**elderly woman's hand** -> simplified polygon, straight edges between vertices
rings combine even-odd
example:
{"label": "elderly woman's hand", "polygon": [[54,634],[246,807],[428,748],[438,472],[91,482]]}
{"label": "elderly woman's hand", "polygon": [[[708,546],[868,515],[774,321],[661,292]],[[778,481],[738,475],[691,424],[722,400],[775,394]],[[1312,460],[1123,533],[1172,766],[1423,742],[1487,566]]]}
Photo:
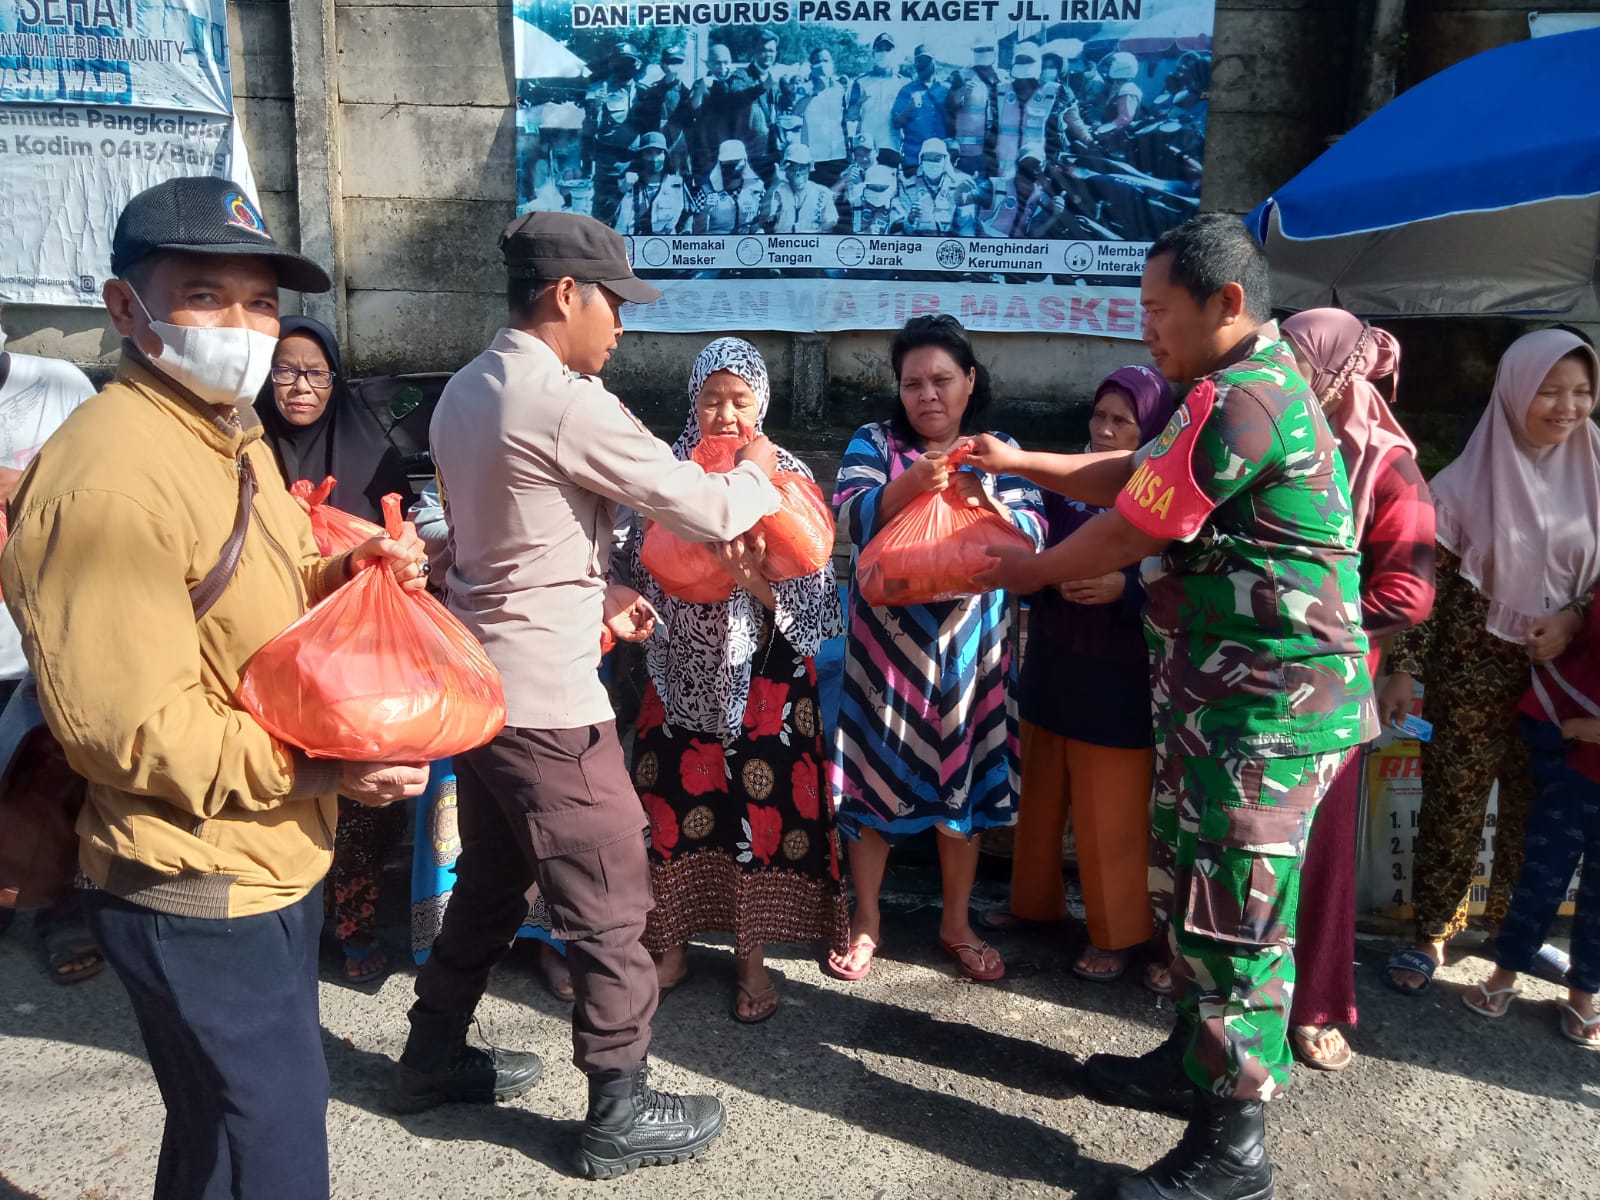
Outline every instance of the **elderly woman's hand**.
{"label": "elderly woman's hand", "polygon": [[764,572],[766,549],[763,535],[753,530],[730,541],[709,546],[713,554],[739,587],[753,594],[770,609],[775,602],[770,583]]}

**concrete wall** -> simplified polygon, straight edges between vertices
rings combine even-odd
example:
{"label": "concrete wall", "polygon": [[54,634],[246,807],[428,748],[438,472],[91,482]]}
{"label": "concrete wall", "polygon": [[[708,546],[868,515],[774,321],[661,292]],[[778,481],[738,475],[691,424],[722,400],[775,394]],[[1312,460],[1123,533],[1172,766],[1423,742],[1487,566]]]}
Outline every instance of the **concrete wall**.
{"label": "concrete wall", "polygon": [[[338,212],[302,208],[296,160],[296,77],[290,23],[306,14],[285,0],[236,0],[230,6],[235,96],[268,222],[281,239],[296,245],[301,217],[340,246],[347,361],[359,372],[452,369],[476,352],[503,316],[502,279],[495,239],[515,206],[510,6],[492,0],[332,0],[330,156],[300,152],[299,171],[320,171]],[[1346,126],[1360,7],[1354,0],[1218,0],[1209,135],[1202,202],[1209,210],[1244,211],[1316,156]],[[977,337],[979,353],[993,367],[1002,426],[1039,436],[1062,432],[1061,405],[1085,399],[1102,374],[1142,354],[1136,343],[1103,338],[996,334]],[[826,349],[828,425],[845,429],[875,414],[889,391],[886,334],[873,331],[804,340],[780,333],[754,336],[773,368],[777,426],[789,425],[789,381],[798,369],[817,373]],[[1587,9],[1580,0],[1410,0],[1402,87],[1486,47],[1526,37],[1528,10]],[[633,334],[625,338],[607,377],[653,423],[675,427],[683,413],[681,383],[704,335]],[[15,347],[103,365],[116,357],[117,340],[95,311],[12,308],[5,319]],[[1441,363],[1472,362],[1472,386],[1502,339],[1475,325],[1459,332],[1432,322],[1427,343]],[[1481,349],[1468,356],[1448,350],[1453,338]],[[301,86],[301,120],[310,101]]]}

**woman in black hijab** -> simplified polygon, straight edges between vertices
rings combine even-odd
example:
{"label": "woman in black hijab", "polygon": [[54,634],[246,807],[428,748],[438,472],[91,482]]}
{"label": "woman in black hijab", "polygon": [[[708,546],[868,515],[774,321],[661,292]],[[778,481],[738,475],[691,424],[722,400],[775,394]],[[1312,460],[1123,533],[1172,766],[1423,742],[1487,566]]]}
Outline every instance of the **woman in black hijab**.
{"label": "woman in black hijab", "polygon": [[337,482],[327,503],[347,512],[382,525],[381,497],[388,492],[401,494],[404,509],[414,498],[401,456],[374,414],[351,394],[343,373],[340,352],[332,332],[312,318],[293,316],[281,319],[279,345],[274,355],[272,376],[255,405],[268,444],[272,446],[288,483],[305,478],[315,485],[331,474]]}
{"label": "woman in black hijab", "polygon": [[[270,379],[254,405],[287,482],[308,478],[315,485],[331,474],[337,481],[327,502],[347,512],[382,525],[381,497],[395,491],[408,507],[413,497],[402,459],[375,416],[349,392],[335,338],[323,324],[305,317],[283,317]],[[383,865],[403,830],[405,805],[368,808],[341,797],[331,893],[326,893],[344,955],[346,982],[356,986],[377,987],[392,965],[376,938],[376,916]]]}

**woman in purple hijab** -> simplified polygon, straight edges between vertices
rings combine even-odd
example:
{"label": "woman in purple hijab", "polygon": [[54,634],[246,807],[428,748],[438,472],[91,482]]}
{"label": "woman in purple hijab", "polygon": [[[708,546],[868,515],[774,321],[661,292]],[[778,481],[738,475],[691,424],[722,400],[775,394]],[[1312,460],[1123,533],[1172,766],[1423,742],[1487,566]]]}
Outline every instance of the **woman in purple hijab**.
{"label": "woman in purple hijab", "polygon": [[[1029,597],[1028,642],[1020,677],[1021,787],[1009,907],[983,913],[979,924],[1001,929],[1025,922],[1059,922],[1067,917],[1060,848],[1070,808],[1090,941],[1073,966],[1076,974],[1091,981],[1110,982],[1125,973],[1132,953],[1153,936],[1147,887],[1148,815],[1154,760],[1148,659],[1142,619],[1144,593],[1135,567],[1096,579],[1071,582]],[[1091,451],[1133,450],[1159,436],[1177,405],[1168,383],[1152,368],[1129,365],[1110,374],[1097,389],[1090,423]],[[1046,491],[1047,547],[1058,543],[1102,510]]]}

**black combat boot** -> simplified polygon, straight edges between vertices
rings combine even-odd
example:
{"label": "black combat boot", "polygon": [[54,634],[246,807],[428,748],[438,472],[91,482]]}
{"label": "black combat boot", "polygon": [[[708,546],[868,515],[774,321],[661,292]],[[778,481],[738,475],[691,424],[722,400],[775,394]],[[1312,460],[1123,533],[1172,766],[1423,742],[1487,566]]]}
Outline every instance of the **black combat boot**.
{"label": "black combat boot", "polygon": [[1195,1114],[1198,1092],[1184,1071],[1183,1060],[1195,1028],[1194,1020],[1180,1015],[1172,1033],[1164,1043],[1145,1055],[1137,1057],[1105,1054],[1091,1055],[1084,1064],[1083,1073],[1090,1092],[1102,1102],[1150,1111],[1161,1112],[1187,1119]]}
{"label": "black combat boot", "polygon": [[486,1049],[468,1046],[466,1034],[473,1017],[471,1012],[436,1013],[422,1007],[415,1003],[408,1014],[412,1029],[404,1051],[391,1076],[383,1098],[388,1108],[397,1113],[411,1113],[453,1102],[485,1103],[513,1099],[534,1087],[542,1073],[542,1062],[536,1054],[492,1048]]}
{"label": "black combat boot", "polygon": [[597,1179],[616,1179],[640,1166],[667,1165],[692,1159],[709,1147],[725,1126],[726,1112],[720,1100],[709,1096],[685,1096],[657,1091],[647,1084],[648,1064],[642,1063],[632,1071],[591,1076],[589,1109],[581,1136],[576,1165],[580,1176]]}
{"label": "black combat boot", "polygon": [[1116,1200],[1274,1200],[1273,1168],[1264,1146],[1264,1105],[1259,1101],[1236,1101],[1203,1094],[1198,1109],[1176,1148],[1153,1166],[1120,1182],[1115,1193]]}

